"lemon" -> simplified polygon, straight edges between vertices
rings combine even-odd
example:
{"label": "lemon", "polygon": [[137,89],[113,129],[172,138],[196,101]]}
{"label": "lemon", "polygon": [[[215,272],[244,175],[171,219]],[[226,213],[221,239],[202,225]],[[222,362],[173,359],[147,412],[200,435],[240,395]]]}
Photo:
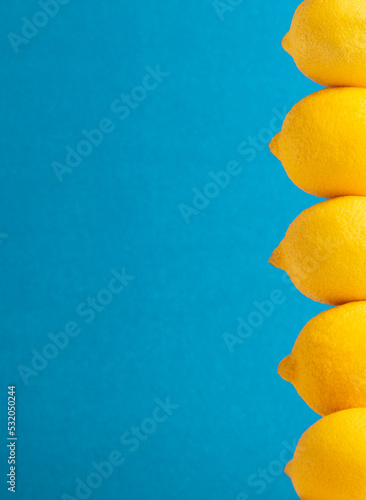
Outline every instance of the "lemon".
{"label": "lemon", "polygon": [[366,300],[366,197],[350,196],[345,196],[321,202],[303,211],[291,224],[283,240],[273,253],[269,261],[273,265],[287,272],[296,287],[306,296],[316,301],[328,304],[338,305],[348,302]]}
{"label": "lemon", "polygon": [[366,2],[362,0],[304,0],[297,9],[293,18],[290,30],[282,41],[282,46],[293,58],[298,68],[308,77],[324,86],[366,87],[366,38],[365,34],[366,14]]}
{"label": "lemon", "polygon": [[366,407],[366,302],[355,302],[332,308],[320,314],[308,322],[301,332],[294,346],[292,353],[279,364],[279,375],[294,385],[298,393],[313,410],[323,416],[345,409]]}
{"label": "lemon", "polygon": [[295,105],[286,117],[281,131],[273,139],[269,146],[271,151],[282,163],[290,179],[302,190],[320,197],[329,198],[346,195],[366,195],[366,89],[346,88],[324,89],[308,96]]}
{"label": "lemon", "polygon": [[362,408],[341,411],[323,418],[317,422],[304,433],[299,442],[292,461],[287,465],[285,471],[291,478],[296,491],[302,500],[366,500],[366,409]]}

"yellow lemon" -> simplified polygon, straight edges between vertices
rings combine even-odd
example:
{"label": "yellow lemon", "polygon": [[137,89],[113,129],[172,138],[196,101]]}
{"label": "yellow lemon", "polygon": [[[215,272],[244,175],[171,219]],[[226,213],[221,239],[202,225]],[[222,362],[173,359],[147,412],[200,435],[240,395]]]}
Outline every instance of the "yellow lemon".
{"label": "yellow lemon", "polygon": [[[271,151],[282,163],[289,177],[298,187],[307,192],[325,198],[329,198],[346,195],[366,195],[366,89],[346,88],[324,89],[308,96],[295,105],[285,118],[282,131],[275,136],[269,146]],[[365,25],[365,40],[366,38],[366,23]]]}
{"label": "yellow lemon", "polygon": [[283,39],[282,46],[293,58],[298,68],[308,77],[324,86],[366,87],[366,38],[365,34],[366,16],[366,2],[362,0],[304,0],[296,10],[289,33]]}
{"label": "yellow lemon", "polygon": [[292,461],[287,466],[285,471],[290,477],[297,493],[302,500],[366,500],[366,409],[362,408],[341,411],[323,418],[317,422],[304,433],[299,442]]}
{"label": "yellow lemon", "polygon": [[338,305],[348,302],[366,300],[366,197],[347,196],[325,201],[317,204],[303,211],[291,224],[284,239],[273,253],[269,261],[273,265],[287,272],[296,287],[306,296],[316,301],[328,304]]}
{"label": "yellow lemon", "polygon": [[366,407],[366,302],[355,302],[336,307],[323,312],[308,322],[301,332],[294,346],[292,353],[281,362],[278,370],[281,377],[293,384],[299,394],[314,411],[323,416],[345,409]]}

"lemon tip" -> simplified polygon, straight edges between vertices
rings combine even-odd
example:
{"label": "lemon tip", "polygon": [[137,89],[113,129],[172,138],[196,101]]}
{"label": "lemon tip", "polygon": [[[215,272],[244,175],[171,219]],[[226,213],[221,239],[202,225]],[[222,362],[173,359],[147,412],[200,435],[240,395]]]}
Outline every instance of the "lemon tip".
{"label": "lemon tip", "polygon": [[290,49],[291,50],[290,36],[290,32],[288,32],[283,38],[281,43],[282,47],[285,51],[291,55]]}
{"label": "lemon tip", "polygon": [[292,467],[293,463],[293,460],[291,460],[286,466],[284,471],[290,478],[291,476]]}
{"label": "lemon tip", "polygon": [[283,359],[279,365],[278,369],[278,373],[282,378],[288,382],[290,382],[293,380],[294,370],[294,364],[291,355],[289,355]]}
{"label": "lemon tip", "polygon": [[282,133],[278,132],[273,138],[269,144],[269,148],[272,154],[278,158],[279,158],[279,144],[280,134]]}
{"label": "lemon tip", "polygon": [[282,269],[281,265],[282,261],[282,257],[280,249],[280,247],[277,247],[273,252],[270,258],[269,259],[269,263],[275,267],[278,268]]}

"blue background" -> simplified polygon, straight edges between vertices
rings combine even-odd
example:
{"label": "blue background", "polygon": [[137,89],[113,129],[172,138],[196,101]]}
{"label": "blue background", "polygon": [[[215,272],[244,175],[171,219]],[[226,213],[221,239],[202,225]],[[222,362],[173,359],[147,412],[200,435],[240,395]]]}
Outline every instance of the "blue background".
{"label": "blue background", "polygon": [[[155,0],[69,2],[15,54],[7,33],[21,34],[23,15],[30,19],[40,8],[35,0],[0,4],[2,128],[0,139],[2,151],[0,233],[8,236],[0,238],[2,342],[0,351],[2,411],[1,498],[12,494],[6,491],[6,389],[9,384],[17,385],[17,496],[21,499],[61,499],[65,493],[75,498],[76,477],[85,480],[93,470],[92,463],[106,460],[112,450],[120,450],[127,460],[89,496],[93,499],[160,500],[229,500],[297,498],[289,479],[278,471],[278,462],[287,448],[318,418],[276,373],[278,362],[289,353],[303,324],[324,308],[301,295],[266,261],[292,221],[302,210],[320,200],[297,190],[266,146],[274,108],[289,111],[296,102],[319,87],[302,75],[280,45],[299,0],[242,2],[219,17],[211,0],[159,2]],[[51,166],[55,161],[64,163],[68,144],[74,149],[83,138],[82,131],[95,129],[103,118],[110,118],[115,129],[60,182]],[[246,320],[256,308],[253,302],[267,300],[274,290],[280,290],[286,298],[231,354],[223,338],[226,331],[235,335],[238,315]],[[48,334],[62,331],[69,321],[77,322],[82,332],[43,369],[23,381],[19,366],[31,367],[33,348],[40,353],[49,340]],[[224,170],[229,161],[238,161],[242,171],[186,223],[179,208],[182,203],[192,206],[193,189],[203,190],[211,180],[209,173]],[[75,309],[110,283],[112,268],[136,276],[88,325]],[[120,436],[152,415],[157,399],[167,399],[179,407],[132,453],[120,441]],[[142,83],[147,69],[158,66],[168,74],[123,121],[110,109],[113,102]],[[240,154],[237,146],[251,137],[260,142],[256,152]],[[261,468],[269,470],[263,486],[253,486]]]}

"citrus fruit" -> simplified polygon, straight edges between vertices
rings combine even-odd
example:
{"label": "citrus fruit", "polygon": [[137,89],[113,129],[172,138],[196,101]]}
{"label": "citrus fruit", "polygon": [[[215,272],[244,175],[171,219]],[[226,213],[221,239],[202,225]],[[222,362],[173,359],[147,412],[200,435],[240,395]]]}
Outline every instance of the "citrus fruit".
{"label": "citrus fruit", "polygon": [[345,409],[366,407],[366,302],[354,302],[332,308],[323,312],[308,322],[297,339],[291,354],[282,361],[279,366],[279,372],[280,376],[294,385],[298,393],[313,410],[323,416]]}
{"label": "citrus fruit", "polygon": [[301,213],[291,224],[284,238],[280,244],[274,251],[269,261],[273,265],[287,272],[296,287],[306,296],[316,301],[328,304],[337,305],[349,302],[366,300],[366,197],[346,196],[325,201],[312,206]]}
{"label": "citrus fruit", "polygon": [[365,35],[366,13],[366,4],[364,0],[306,0],[298,6],[293,18],[290,30],[283,39],[282,46],[293,58],[298,68],[308,77],[324,86],[366,87],[366,39]]}
{"label": "citrus fruit", "polygon": [[290,477],[297,493],[302,500],[366,500],[366,409],[362,408],[341,411],[323,418],[317,422],[304,433],[299,442],[292,461],[287,465],[285,471]]}
{"label": "citrus fruit", "polygon": [[301,189],[311,194],[325,198],[329,198],[346,195],[366,195],[366,89],[345,88],[324,89],[308,96],[295,105],[285,118],[282,130],[274,137],[269,146],[271,151],[282,163],[290,179]]}

